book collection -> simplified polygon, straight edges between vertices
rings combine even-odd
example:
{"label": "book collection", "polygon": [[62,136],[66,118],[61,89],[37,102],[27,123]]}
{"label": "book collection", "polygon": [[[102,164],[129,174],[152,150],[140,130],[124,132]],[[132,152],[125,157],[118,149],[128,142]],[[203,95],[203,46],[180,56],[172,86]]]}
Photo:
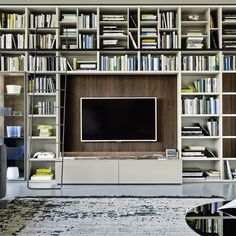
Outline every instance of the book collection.
{"label": "book collection", "polygon": [[78,23],[79,29],[93,29],[97,28],[97,15],[94,13],[89,14],[85,14],[81,13],[78,18]]}
{"label": "book collection", "polygon": [[36,181],[48,180],[52,180],[54,176],[53,172],[52,172],[51,168],[39,168],[35,170],[35,175],[34,173],[31,177],[31,180]]}
{"label": "book collection", "polygon": [[4,34],[0,35],[0,49],[24,49],[25,47],[25,45],[24,34],[15,34],[8,33],[10,34]]}
{"label": "book collection", "polygon": [[143,36],[153,36],[153,37],[157,36],[157,28],[155,27],[142,27],[141,30],[140,35]]}
{"label": "book collection", "polygon": [[43,28],[56,27],[57,17],[56,19],[56,14],[30,14],[30,27],[31,29],[38,28]]}
{"label": "book collection", "polygon": [[77,14],[73,13],[62,13],[61,17],[61,21],[64,22],[77,22]]}
{"label": "book collection", "polygon": [[20,56],[11,57],[7,56],[9,57],[4,56],[0,56],[0,71],[13,71],[15,72],[20,71],[24,71],[26,70],[25,66],[26,66],[25,60],[25,56],[24,55],[20,55]]}
{"label": "book collection", "polygon": [[194,31],[192,30],[187,32],[186,47],[188,49],[202,49],[204,45],[203,42],[203,35],[201,31]]}
{"label": "book collection", "polygon": [[133,56],[129,55],[125,54],[127,55],[108,56],[101,56],[100,63],[100,70],[103,71],[137,71],[138,67],[137,56]]}
{"label": "book collection", "polygon": [[219,114],[220,110],[219,109],[219,105],[220,103],[218,98],[201,96],[203,97],[199,98],[201,97],[189,98],[183,97],[182,100],[182,114],[189,115],[200,114],[204,114],[215,115]]}
{"label": "book collection", "polygon": [[181,89],[182,93],[191,93],[195,92],[208,93],[215,93],[219,91],[219,82],[217,78],[215,77],[208,77],[206,78],[201,78],[189,83],[185,84],[185,88]]}
{"label": "book collection", "polygon": [[56,69],[56,57],[54,56],[40,56],[34,57],[36,56],[29,55],[29,71],[55,71]]}
{"label": "book collection", "polygon": [[208,56],[194,55],[191,55],[187,56],[182,56],[182,70],[187,71],[215,71],[219,69],[219,61],[217,56]]}
{"label": "book collection", "polygon": [[182,152],[182,156],[185,157],[196,157],[194,158],[198,157],[200,158],[207,157],[215,157],[215,154],[208,148],[207,148],[204,146],[189,145],[185,147],[184,147]]}
{"label": "book collection", "polygon": [[30,77],[28,81],[28,92],[31,93],[55,93],[56,91],[55,85],[55,81],[53,77],[43,76],[44,77],[39,77],[33,78],[35,77]]}
{"label": "book collection", "polygon": [[227,71],[231,71],[236,70],[236,56],[234,55],[225,55],[223,56],[224,70]]}
{"label": "book collection", "polygon": [[34,107],[34,114],[43,115],[55,115],[56,113],[56,102],[54,101],[38,101],[38,102]]}
{"label": "book collection", "polygon": [[124,21],[125,19],[125,15],[113,14],[102,14],[101,16],[101,20],[104,21]]}
{"label": "book collection", "polygon": [[204,126],[199,123],[195,123],[191,126],[186,126],[182,127],[182,131],[181,132],[182,136],[218,136],[219,132],[219,124],[217,120],[214,120],[214,118],[210,118],[207,122],[207,124],[208,125]]}
{"label": "book collection", "polygon": [[157,39],[153,38],[143,38],[145,39],[141,39],[141,48],[144,49],[157,49],[158,47]]}
{"label": "book collection", "polygon": [[156,14],[148,13],[142,13],[141,16],[141,21],[156,21],[157,19],[157,15]]}
{"label": "book collection", "polygon": [[177,49],[178,47],[178,36],[176,32],[177,31],[172,31],[174,32],[161,32],[160,35],[160,48],[167,49],[172,49],[170,48]]}
{"label": "book collection", "polygon": [[77,37],[77,29],[75,28],[63,28],[62,31],[62,36],[67,37]]}
{"label": "book collection", "polygon": [[79,49],[92,49],[96,48],[96,36],[94,35],[83,34],[79,34]]}
{"label": "book collection", "polygon": [[149,54],[147,55],[141,55],[140,60],[141,70],[144,71],[175,71],[177,67],[177,61],[176,56],[166,55],[155,55]]}
{"label": "book collection", "polygon": [[161,22],[160,20],[161,26],[161,28],[170,29],[174,28],[176,27],[176,23],[177,13],[173,11],[169,11],[165,12],[161,12],[160,15]]}
{"label": "book collection", "polygon": [[187,168],[183,168],[183,179],[190,180],[216,180],[214,181],[220,180],[220,171],[216,170],[217,169],[212,169],[204,170],[200,168],[196,167],[189,167]]}
{"label": "book collection", "polygon": [[2,13],[4,12],[0,13],[0,28],[17,29],[21,29],[25,27],[25,14],[7,13]]}
{"label": "book collection", "polygon": [[56,35],[50,34],[43,34],[45,35],[39,34],[29,34],[29,49],[36,49],[36,46],[39,49],[53,49],[55,47],[56,41]]}

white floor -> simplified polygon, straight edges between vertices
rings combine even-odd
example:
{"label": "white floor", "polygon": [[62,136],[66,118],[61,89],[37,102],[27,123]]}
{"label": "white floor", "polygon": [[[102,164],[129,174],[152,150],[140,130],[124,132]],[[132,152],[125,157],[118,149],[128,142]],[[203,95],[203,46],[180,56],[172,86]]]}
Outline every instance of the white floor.
{"label": "white floor", "polygon": [[235,199],[236,197],[236,183],[187,183],[180,185],[65,185],[59,190],[36,190],[28,189],[25,182],[8,182],[7,186],[7,190],[6,199],[14,199],[17,195],[18,197],[25,196],[118,196],[122,195],[129,196],[212,196],[212,195],[224,197],[226,200]]}

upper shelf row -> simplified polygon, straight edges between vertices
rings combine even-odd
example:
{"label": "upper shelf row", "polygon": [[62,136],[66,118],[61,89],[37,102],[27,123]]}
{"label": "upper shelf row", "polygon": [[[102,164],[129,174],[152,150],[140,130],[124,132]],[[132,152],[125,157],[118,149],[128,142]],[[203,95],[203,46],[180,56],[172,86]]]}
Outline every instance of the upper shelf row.
{"label": "upper shelf row", "polygon": [[236,7],[163,7],[136,7],[132,6],[106,7],[76,7],[19,7],[15,8],[7,7],[0,7],[0,49],[14,49],[35,48],[36,46],[40,49],[66,48],[73,49],[134,49],[138,48],[145,49],[217,49],[219,48],[236,49]]}

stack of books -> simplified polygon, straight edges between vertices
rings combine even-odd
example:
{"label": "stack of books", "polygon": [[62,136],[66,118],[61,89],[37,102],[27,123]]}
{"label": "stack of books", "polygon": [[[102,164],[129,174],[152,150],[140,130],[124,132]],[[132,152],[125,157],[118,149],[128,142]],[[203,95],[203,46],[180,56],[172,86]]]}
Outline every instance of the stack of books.
{"label": "stack of books", "polygon": [[31,180],[36,181],[48,180],[52,180],[54,175],[52,172],[51,168],[38,168],[40,169],[36,169],[35,174],[34,174],[31,176]]}
{"label": "stack of books", "polygon": [[205,180],[204,171],[200,168],[195,167],[192,167],[188,168],[183,168],[183,174],[182,172],[183,179],[201,179]]}
{"label": "stack of books", "polygon": [[224,14],[223,17],[223,21],[228,22],[236,22],[236,14]]}
{"label": "stack of books", "polygon": [[157,36],[157,29],[154,27],[149,27],[147,28],[146,26],[145,28],[141,28],[141,36]]}
{"label": "stack of books", "polygon": [[204,45],[203,42],[203,35],[201,31],[189,31],[188,33],[187,31],[186,47],[188,49],[202,49]]}
{"label": "stack of books", "polygon": [[148,14],[141,14],[141,20],[144,21],[156,21],[157,17],[155,14],[150,14],[152,13]]}
{"label": "stack of books", "polygon": [[104,14],[106,15],[102,15],[102,21],[124,21],[125,19],[124,15],[110,15]]}
{"label": "stack of books", "polygon": [[63,28],[62,31],[62,36],[73,37],[77,36],[77,32],[76,28]]}
{"label": "stack of books", "polygon": [[71,22],[76,22],[77,20],[77,15],[74,13],[63,13],[62,16],[62,21]]}
{"label": "stack of books", "polygon": [[192,126],[188,126],[188,127],[186,126],[182,128],[182,136],[209,136],[209,133],[207,129],[203,126],[198,123],[196,123]]}
{"label": "stack of books", "polygon": [[149,38],[147,39],[142,39],[141,42],[142,49],[157,49],[157,41],[158,40]]}
{"label": "stack of books", "polygon": [[95,61],[77,61],[79,71],[80,70],[96,70],[97,66],[97,62]]}
{"label": "stack of books", "polygon": [[205,172],[206,176],[208,180],[220,180],[220,171],[219,171],[215,169],[210,169],[206,171]]}
{"label": "stack of books", "polygon": [[182,150],[182,157],[192,157],[196,158],[197,157],[201,158],[208,157],[215,157],[215,154],[210,150],[204,146],[198,146],[192,145],[190,146],[191,145],[187,146]]}
{"label": "stack of books", "polygon": [[[39,136],[42,137],[47,137],[52,136],[52,132],[53,126],[51,125],[38,125],[37,128],[39,131]],[[46,108],[40,108],[44,110]],[[42,105],[41,103],[40,105]]]}

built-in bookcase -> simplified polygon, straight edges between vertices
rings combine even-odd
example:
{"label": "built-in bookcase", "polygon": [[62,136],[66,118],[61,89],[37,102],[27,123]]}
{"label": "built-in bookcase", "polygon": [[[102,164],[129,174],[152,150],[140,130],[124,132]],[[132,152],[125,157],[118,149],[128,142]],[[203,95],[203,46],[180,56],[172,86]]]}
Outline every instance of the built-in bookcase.
{"label": "built-in bookcase", "polygon": [[[234,180],[231,175],[236,167],[236,149],[235,116],[236,88],[235,84],[236,58],[235,50],[236,46],[236,6],[216,6],[212,5],[180,6],[149,5],[91,6],[54,6],[0,6],[0,73],[4,76],[11,73],[27,72],[27,100],[30,104],[25,113],[27,117],[27,127],[30,127],[32,117],[37,124],[60,123],[60,112],[57,108],[61,107],[61,95],[60,80],[66,72],[70,76],[84,75],[155,75],[176,76],[177,86],[177,138],[179,155],[184,168],[198,168],[198,172],[204,174],[210,171],[215,171],[215,177],[184,178],[184,181],[220,181]],[[42,151],[52,151],[56,153],[56,158],[60,158],[60,145],[48,145],[52,142],[61,143],[61,136],[59,127],[53,127],[50,142],[38,137],[38,130],[33,128],[32,142],[39,143],[33,152]],[[41,166],[42,161],[30,160],[30,173]],[[46,161],[45,165],[51,166],[54,172],[57,172],[53,161]],[[187,150],[195,147],[207,149],[207,152],[200,150]],[[199,153],[191,156],[191,151]],[[31,104],[34,109],[30,110]],[[34,100],[32,105],[32,96]]]}

